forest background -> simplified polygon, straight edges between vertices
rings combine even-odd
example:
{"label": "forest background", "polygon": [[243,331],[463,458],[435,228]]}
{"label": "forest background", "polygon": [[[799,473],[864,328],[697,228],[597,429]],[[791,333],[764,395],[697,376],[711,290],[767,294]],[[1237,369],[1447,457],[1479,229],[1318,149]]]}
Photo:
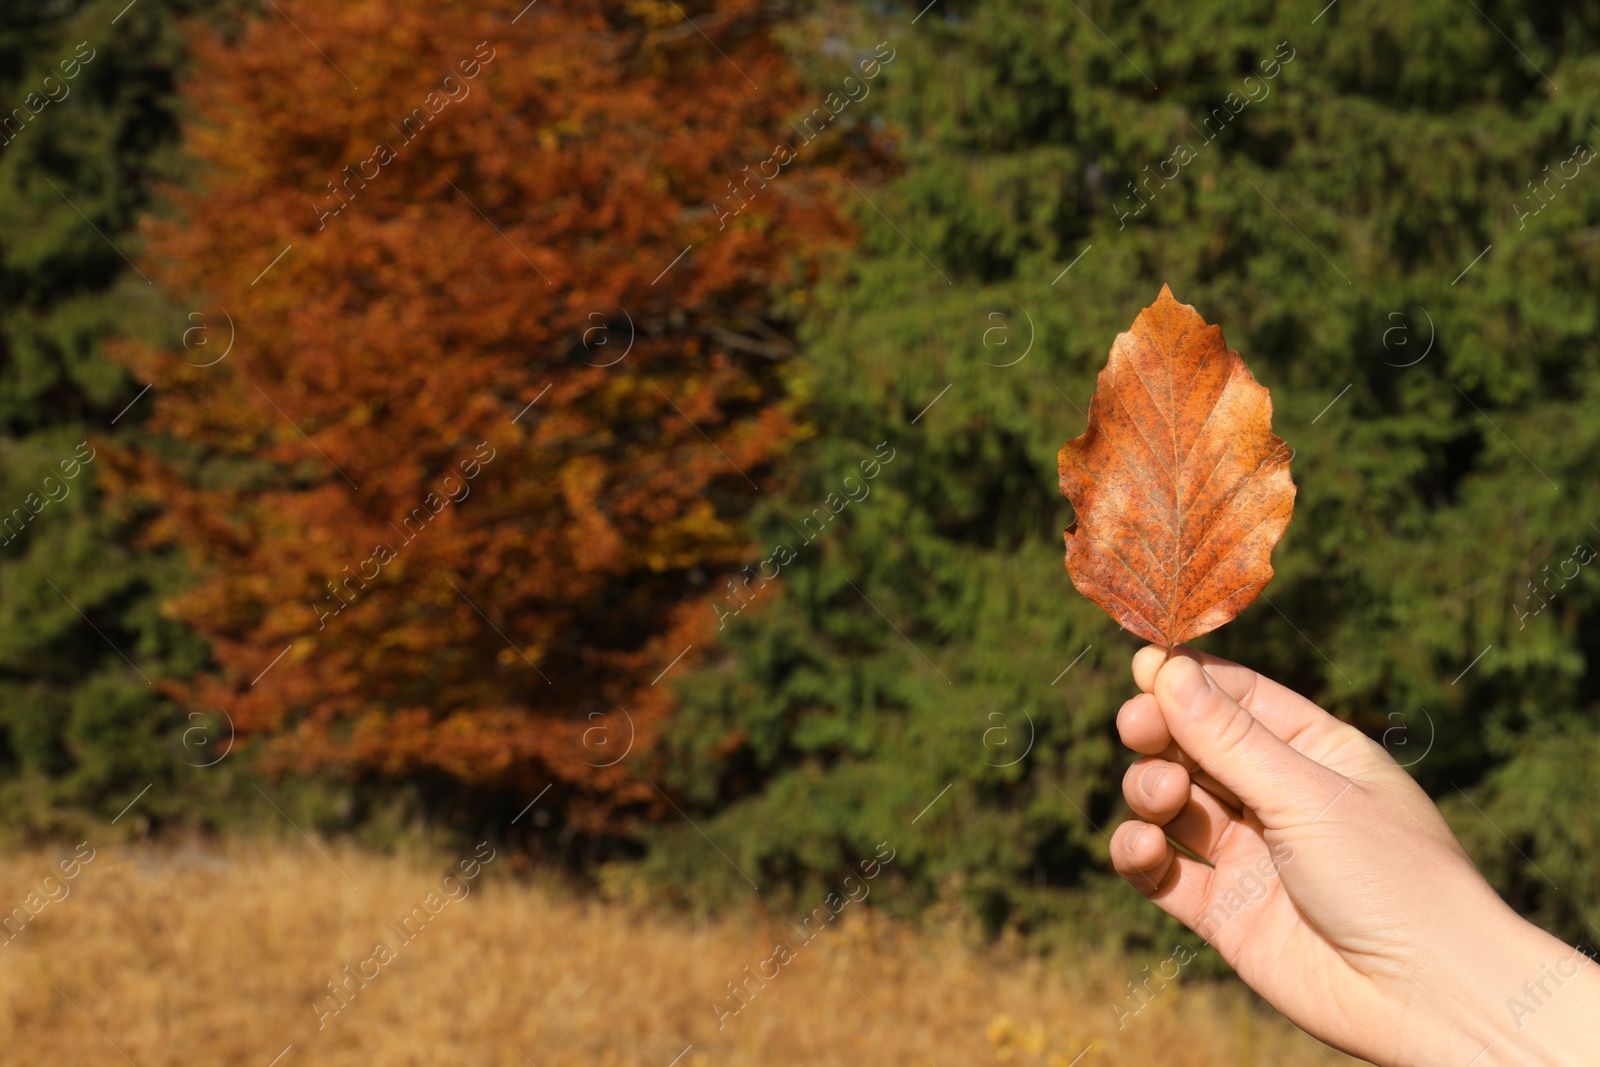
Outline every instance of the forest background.
{"label": "forest background", "polygon": [[9,5],[0,41],[0,421],[0,803],[0,825],[32,843],[72,839],[85,827],[131,836],[313,833],[377,848],[487,840],[616,896],[698,910],[816,898],[887,839],[897,852],[877,905],[906,917],[944,907],[1038,944],[1168,945],[1177,932],[1109,871],[1106,840],[1127,759],[1113,731],[1136,642],[1072,589],[1060,561],[1070,508],[1055,489],[1055,450],[1077,433],[1111,340],[1165,284],[1215,322],[1271,392],[1300,496],[1265,596],[1201,647],[1269,673],[1380,739],[1437,800],[1491,882],[1519,911],[1571,941],[1600,925],[1600,584],[1590,563],[1600,542],[1600,182],[1586,171],[1600,114],[1600,3],[1073,3],[552,2],[521,5],[93,2]]}

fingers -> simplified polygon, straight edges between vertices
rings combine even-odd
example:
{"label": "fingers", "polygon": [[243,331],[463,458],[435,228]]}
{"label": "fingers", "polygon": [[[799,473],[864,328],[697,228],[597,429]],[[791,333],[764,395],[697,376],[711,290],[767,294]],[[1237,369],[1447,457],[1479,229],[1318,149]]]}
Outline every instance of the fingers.
{"label": "fingers", "polygon": [[1190,799],[1190,780],[1187,772],[1181,765],[1163,760],[1146,758],[1134,761],[1125,774],[1123,785],[1124,796],[1130,807],[1141,819],[1159,826],[1164,826],[1177,815]]}
{"label": "fingers", "polygon": [[1120,825],[1112,835],[1110,853],[1114,869],[1123,877],[1148,897],[1155,899],[1161,892],[1162,884],[1172,872],[1178,860],[1189,860],[1172,847],[1159,826],[1131,820]]}
{"label": "fingers", "polygon": [[[1198,935],[1237,969],[1242,950],[1266,911],[1257,905],[1263,897],[1250,893],[1248,911],[1240,905],[1246,899],[1240,895],[1251,872],[1259,869],[1263,859],[1270,863],[1270,851],[1261,843],[1261,856],[1253,864],[1248,860],[1214,868],[1179,852],[1162,836],[1161,828],[1137,821],[1124,822],[1112,835],[1111,852],[1113,867],[1130,885]],[[1230,887],[1218,902],[1218,884]]]}
{"label": "fingers", "polygon": [[1160,646],[1151,644],[1141,648],[1135,655],[1132,662],[1132,671],[1135,682],[1141,692],[1147,694],[1152,692],[1155,677],[1160,667],[1167,659],[1167,650]]}
{"label": "fingers", "polygon": [[1237,810],[1243,807],[1237,797],[1201,769],[1173,740],[1155,697],[1147,692],[1127,701],[1119,712],[1117,722],[1120,738],[1127,747],[1148,756],[1156,756],[1182,766],[1194,783],[1209,791],[1225,804]]}
{"label": "fingers", "polygon": [[1152,690],[1175,743],[1246,806],[1254,810],[1266,827],[1280,829],[1313,821],[1351,782],[1291,747],[1221,687],[1193,657],[1177,655],[1158,668]]}
{"label": "fingers", "polygon": [[1202,919],[1212,868],[1177,851],[1165,838],[1160,827],[1137,821],[1128,821],[1118,827],[1112,837],[1111,854],[1113,866],[1124,879],[1169,914],[1194,929]]}
{"label": "fingers", "polygon": [[1213,866],[1220,866],[1229,861],[1257,853],[1265,853],[1266,846],[1258,827],[1249,816],[1227,807],[1208,791],[1197,786],[1191,788],[1189,797],[1177,813],[1164,826],[1167,837]]}
{"label": "fingers", "polygon": [[[1343,725],[1338,720],[1299,694],[1246,667],[1189,648],[1178,647],[1171,658],[1186,657],[1201,664],[1216,684],[1278,737],[1301,751],[1309,751],[1313,742]],[[1160,669],[1168,660],[1166,649],[1152,645],[1140,650],[1133,659],[1133,676],[1142,693],[1151,694]]]}
{"label": "fingers", "polygon": [[1123,796],[1137,816],[1146,823],[1163,828],[1164,836],[1213,865],[1221,860],[1224,845],[1233,842],[1246,851],[1260,851],[1266,848],[1255,829],[1244,822],[1240,812],[1231,808],[1197,783],[1193,784],[1186,769],[1180,764],[1161,759],[1141,759],[1133,764],[1124,775]]}
{"label": "fingers", "polygon": [[1124,703],[1117,716],[1117,725],[1120,737],[1124,745],[1133,750],[1147,756],[1159,755],[1172,746],[1172,739],[1155,697],[1146,691]]}

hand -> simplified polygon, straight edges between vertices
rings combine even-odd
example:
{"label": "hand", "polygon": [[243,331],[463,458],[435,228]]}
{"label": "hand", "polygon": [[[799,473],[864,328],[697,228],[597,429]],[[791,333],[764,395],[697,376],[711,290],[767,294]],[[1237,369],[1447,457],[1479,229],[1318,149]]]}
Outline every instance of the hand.
{"label": "hand", "polygon": [[[1207,940],[1251,987],[1308,1032],[1345,1051],[1389,1067],[1492,1067],[1503,1064],[1591,1064],[1600,1060],[1600,965],[1514,914],[1479,874],[1433,803],[1381,746],[1302,697],[1246,668],[1182,648],[1164,663],[1165,649],[1147,646],[1134,657],[1133,674],[1142,693],[1122,706],[1117,723],[1123,743],[1143,755],[1124,776],[1124,796],[1139,819],[1123,823],[1112,837],[1111,856],[1119,873],[1158,905]],[[1205,861],[1181,854],[1172,841]]]}

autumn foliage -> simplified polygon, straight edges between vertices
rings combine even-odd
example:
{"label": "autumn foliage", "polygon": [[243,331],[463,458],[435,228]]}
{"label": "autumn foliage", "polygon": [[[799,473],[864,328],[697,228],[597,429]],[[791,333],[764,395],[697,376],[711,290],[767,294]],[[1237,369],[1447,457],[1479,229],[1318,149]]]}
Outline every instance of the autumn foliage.
{"label": "autumn foliage", "polygon": [[[716,208],[805,100],[756,0],[674,3],[541,0],[536,6],[282,0],[235,42],[200,34],[187,96],[199,115],[187,145],[198,166],[171,219],[148,227],[148,273],[205,317],[209,348],[123,351],[142,381],[154,381],[152,428],[186,449],[182,461],[131,452],[119,458],[123,492],[163,508],[153,534],[189,547],[200,578],[169,610],[210,639],[217,667],[185,692],[196,703],[223,708],[277,768],[405,775],[439,772],[459,781],[534,793],[552,781],[578,827],[601,828],[625,805],[660,803],[640,768],[671,702],[666,684],[651,684],[688,645],[702,646],[714,615],[704,603],[719,570],[748,560],[739,518],[798,432],[782,396],[785,337],[761,311],[805,279],[844,230],[821,167],[793,166],[768,183],[741,185],[749,205],[733,220]],[[207,367],[225,341],[224,310],[237,335],[228,357]]]}
{"label": "autumn foliage", "polygon": [[1192,306],[1178,303],[1165,285],[1154,304],[1140,312],[1130,331],[1118,335],[1092,398],[1086,432],[1063,447],[1057,457],[1061,490],[1072,502],[1078,517],[1066,534],[1066,564],[1075,586],[1136,635],[1169,648],[1202,635],[1233,619],[1252,602],[1272,577],[1271,553],[1293,514],[1295,488],[1289,476],[1289,451],[1271,429],[1272,400],[1214,325],[1208,325]]}

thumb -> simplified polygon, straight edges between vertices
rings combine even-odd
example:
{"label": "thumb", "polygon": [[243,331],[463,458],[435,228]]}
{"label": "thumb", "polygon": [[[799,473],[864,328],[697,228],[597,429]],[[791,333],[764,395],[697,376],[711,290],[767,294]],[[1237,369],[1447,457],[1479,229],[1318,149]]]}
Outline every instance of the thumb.
{"label": "thumb", "polygon": [[1352,782],[1292,748],[1224,691],[1195,660],[1178,654],[1160,668],[1153,691],[1174,742],[1206,772],[1237,796],[1270,829],[1285,829],[1314,821]]}

